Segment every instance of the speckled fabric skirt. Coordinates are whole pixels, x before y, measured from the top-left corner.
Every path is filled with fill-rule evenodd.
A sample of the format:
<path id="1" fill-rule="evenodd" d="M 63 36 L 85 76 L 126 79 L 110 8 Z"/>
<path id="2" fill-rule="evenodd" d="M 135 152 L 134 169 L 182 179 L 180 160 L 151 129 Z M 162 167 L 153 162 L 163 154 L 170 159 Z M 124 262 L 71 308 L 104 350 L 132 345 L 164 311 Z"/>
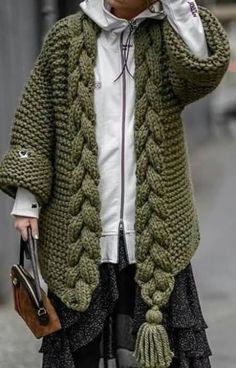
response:
<path id="1" fill-rule="evenodd" d="M 58 313 L 63 329 L 43 338 L 39 352 L 43 354 L 42 368 L 127 368 L 138 367 L 133 354 L 136 335 L 139 327 L 145 320 L 145 314 L 148 309 L 141 297 L 139 287 L 134 281 L 136 264 L 128 264 L 124 244 L 121 237 L 119 244 L 119 264 L 101 263 L 100 268 L 100 284 L 93 294 L 92 302 L 86 312 L 80 313 L 68 308 L 55 294 L 48 290 L 48 294 Z M 203 317 L 191 265 L 190 263 L 186 268 L 176 276 L 175 286 L 168 304 L 163 311 L 164 323 L 167 331 L 174 356 L 171 368 L 211 368 L 209 357 L 211 353 L 206 334 L 207 325 Z"/>

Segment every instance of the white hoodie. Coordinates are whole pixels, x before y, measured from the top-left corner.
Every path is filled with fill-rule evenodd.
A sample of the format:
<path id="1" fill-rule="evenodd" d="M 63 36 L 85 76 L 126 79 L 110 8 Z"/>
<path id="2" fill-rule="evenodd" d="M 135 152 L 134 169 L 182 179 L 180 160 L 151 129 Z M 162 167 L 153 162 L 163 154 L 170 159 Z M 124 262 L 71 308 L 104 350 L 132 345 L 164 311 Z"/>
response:
<path id="1" fill-rule="evenodd" d="M 123 232 L 129 263 L 135 263 L 135 214 L 136 162 L 134 146 L 134 112 L 135 86 L 133 77 L 135 64 L 134 59 L 134 49 L 133 34 L 135 30 L 144 19 L 150 18 L 158 20 L 166 16 L 174 29 L 178 32 L 192 52 L 198 57 L 207 58 L 208 50 L 201 21 L 195 1 L 177 0 L 162 0 L 163 10 L 159 2 L 155 3 L 151 9 L 147 9 L 138 15 L 130 21 L 116 17 L 110 11 L 110 7 L 105 0 L 85 0 L 80 5 L 81 9 L 95 22 L 101 27 L 102 31 L 97 42 L 97 60 L 94 72 L 96 81 L 94 95 L 94 104 L 96 115 L 96 135 L 98 147 L 98 164 L 100 175 L 99 191 L 101 199 L 101 216 L 103 232 L 100 241 L 102 262 L 118 263 L 119 230 Z M 40 209 L 34 195 L 24 188 L 19 187 L 11 214 L 16 215 L 38 217 Z"/>

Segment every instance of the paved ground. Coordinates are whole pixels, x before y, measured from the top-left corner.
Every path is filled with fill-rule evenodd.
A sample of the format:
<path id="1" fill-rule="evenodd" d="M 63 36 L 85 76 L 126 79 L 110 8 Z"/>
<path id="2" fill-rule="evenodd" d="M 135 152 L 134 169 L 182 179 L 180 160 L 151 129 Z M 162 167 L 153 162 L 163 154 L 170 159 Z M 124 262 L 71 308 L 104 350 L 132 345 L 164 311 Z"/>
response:
<path id="1" fill-rule="evenodd" d="M 15 313 L 10 306 L 1 307 L 0 312 L 0 368 L 40 368 L 41 355 L 37 352 L 40 346 L 40 342 L 31 335 L 31 332 L 26 329 L 23 321 L 15 315 Z"/>
<path id="2" fill-rule="evenodd" d="M 205 319 L 209 327 L 208 336 L 213 353 L 212 362 L 212 368 L 235 368 L 236 354 L 235 344 L 236 318 L 236 292 L 234 283 L 236 276 L 235 243 L 236 215 L 236 198 L 235 194 L 236 182 L 236 140 L 221 138 L 212 141 L 198 149 L 192 159 L 192 170 L 194 178 L 196 196 L 201 228 L 201 245 L 192 262 Z M 35 340 L 25 327 L 23 322 L 16 315 L 12 309 L 6 306 L 0 308 L 0 368 L 40 368 L 41 355 L 37 353 L 41 342 Z"/>

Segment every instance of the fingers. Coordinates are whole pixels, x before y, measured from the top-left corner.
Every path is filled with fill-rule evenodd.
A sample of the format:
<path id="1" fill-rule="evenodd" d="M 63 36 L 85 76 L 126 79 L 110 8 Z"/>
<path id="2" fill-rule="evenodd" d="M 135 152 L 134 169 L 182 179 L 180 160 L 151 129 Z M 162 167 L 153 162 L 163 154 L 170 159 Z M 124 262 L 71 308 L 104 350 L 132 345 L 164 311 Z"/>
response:
<path id="1" fill-rule="evenodd" d="M 22 226 L 22 229 L 20 231 L 21 235 L 24 240 L 27 240 L 28 239 L 27 228 L 25 225 L 23 228 Z"/>
<path id="2" fill-rule="evenodd" d="M 39 237 L 38 226 L 38 219 L 36 218 L 30 218 L 30 223 L 32 231 L 32 236 L 36 239 L 40 238 Z"/>
<path id="3" fill-rule="evenodd" d="M 15 219 L 16 217 L 15 221 L 14 226 L 16 229 L 21 235 L 23 239 L 23 240 L 27 241 L 28 239 L 27 227 L 30 226 L 32 230 L 32 236 L 37 239 L 38 239 L 39 235 L 38 228 L 38 218 L 28 217 L 17 216 L 16 214 Z"/>

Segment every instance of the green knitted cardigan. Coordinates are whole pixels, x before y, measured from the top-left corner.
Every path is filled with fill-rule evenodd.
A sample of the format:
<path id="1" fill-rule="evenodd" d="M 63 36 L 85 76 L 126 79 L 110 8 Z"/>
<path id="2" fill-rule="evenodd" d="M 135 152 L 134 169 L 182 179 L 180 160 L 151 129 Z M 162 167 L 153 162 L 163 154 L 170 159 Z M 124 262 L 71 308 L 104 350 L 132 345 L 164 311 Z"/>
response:
<path id="1" fill-rule="evenodd" d="M 95 132 L 96 118 L 93 103 L 95 81 L 93 71 L 96 61 L 97 44 L 100 28 L 84 14 L 79 12 L 58 21 L 47 34 L 43 46 L 21 96 L 12 128 L 9 151 L 3 156 L 0 168 L 0 188 L 11 197 L 15 197 L 17 186 L 23 186 L 36 195 L 42 208 L 39 220 L 39 232 L 38 249 L 40 266 L 43 278 L 53 292 L 57 294 L 68 307 L 81 312 L 86 311 L 90 304 L 92 295 L 99 282 L 100 249 L 99 240 L 102 230 L 100 217 L 99 174 L 97 163 L 98 151 Z M 185 134 L 180 115 L 186 105 L 213 91 L 220 82 L 228 66 L 230 55 L 228 39 L 220 23 L 207 9 L 200 7 L 200 14 L 204 27 L 210 53 L 208 59 L 200 59 L 192 54 L 181 38 L 173 29 L 167 20 L 145 20 L 134 33 L 135 55 L 135 84 L 136 88 L 134 133 L 137 164 L 136 219 L 135 224 L 137 266 L 135 280 L 140 287 L 143 300 L 149 307 L 145 322 L 138 331 L 134 355 L 142 368 L 169 368 L 173 356 L 165 329 L 162 323 L 162 307 L 166 305 L 173 289 L 176 274 L 186 267 L 195 252 L 200 240 L 198 220 L 189 166 Z"/>

